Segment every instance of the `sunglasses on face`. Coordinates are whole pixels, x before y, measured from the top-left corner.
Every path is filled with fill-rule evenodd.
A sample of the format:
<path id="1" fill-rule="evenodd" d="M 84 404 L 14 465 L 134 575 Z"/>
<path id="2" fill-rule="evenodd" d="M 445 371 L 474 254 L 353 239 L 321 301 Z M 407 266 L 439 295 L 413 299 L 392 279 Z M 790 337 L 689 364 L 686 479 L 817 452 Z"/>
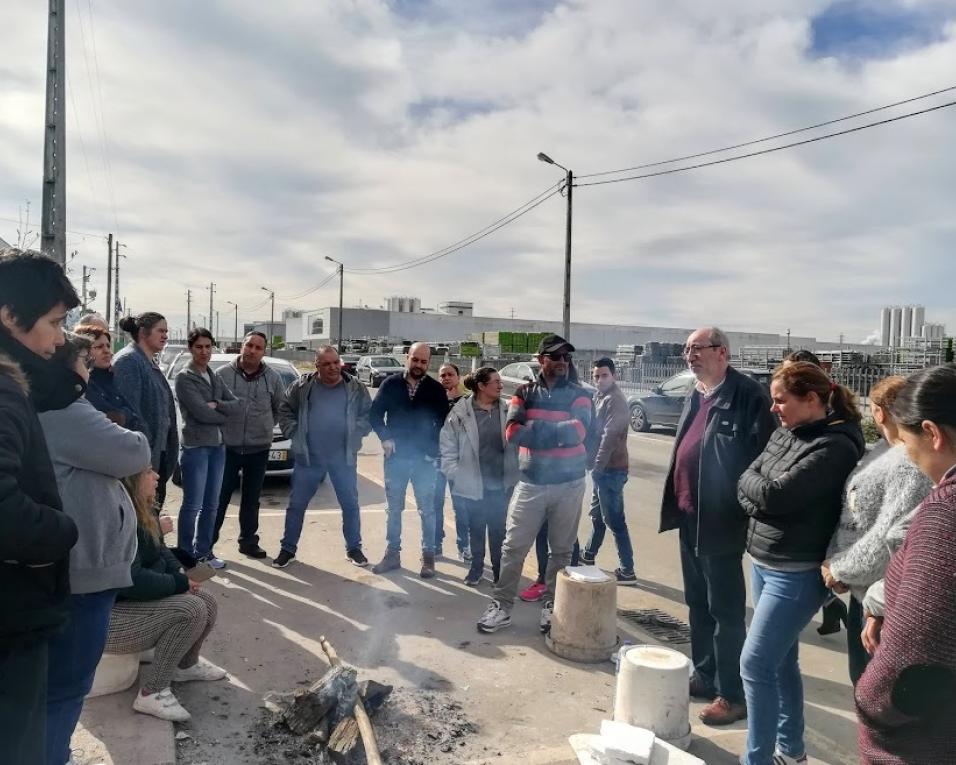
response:
<path id="1" fill-rule="evenodd" d="M 544 355 L 553 362 L 564 361 L 569 362 L 572 358 L 571 354 L 567 352 L 553 352 Z"/>

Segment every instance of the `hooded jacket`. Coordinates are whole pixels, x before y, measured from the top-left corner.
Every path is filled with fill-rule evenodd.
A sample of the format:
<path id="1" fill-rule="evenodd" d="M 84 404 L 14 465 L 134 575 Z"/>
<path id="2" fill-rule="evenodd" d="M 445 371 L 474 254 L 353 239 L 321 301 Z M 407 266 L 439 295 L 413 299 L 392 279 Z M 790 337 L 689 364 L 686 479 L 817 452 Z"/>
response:
<path id="1" fill-rule="evenodd" d="M 77 540 L 77 528 L 71 518 L 64 513 L 44 435 L 29 393 L 27 375 L 40 379 L 45 374 L 48 363 L 0 330 L 0 648 L 7 649 L 28 645 L 53 633 L 67 618 L 67 599 L 69 595 L 69 552 Z"/>
<path id="2" fill-rule="evenodd" d="M 208 380 L 199 373 L 198 368 L 191 362 L 176 375 L 175 384 L 176 397 L 182 417 L 182 430 L 181 441 L 183 448 L 220 446 L 223 442 L 222 428 L 229 418 L 240 411 L 241 404 L 226 386 L 222 378 L 207 368 Z M 215 409 L 209 407 L 208 403 L 214 401 L 218 404 Z"/>
<path id="3" fill-rule="evenodd" d="M 216 373 L 239 401 L 239 408 L 230 414 L 222 428 L 223 440 L 227 448 L 245 453 L 264 451 L 273 443 L 274 425 L 278 422 L 279 406 L 283 397 L 282 380 L 278 373 L 263 361 L 255 373 L 250 375 L 240 368 L 238 356 L 235 361 L 218 369 Z"/>
<path id="4" fill-rule="evenodd" d="M 478 426 L 472 396 L 467 396 L 459 399 L 448 415 L 440 435 L 441 470 L 449 482 L 452 494 L 476 501 L 483 499 L 484 492 L 479 454 L 480 447 Z M 508 443 L 505 433 L 508 405 L 502 400 L 498 401 L 503 451 L 504 474 L 501 479 L 506 492 L 511 490 L 518 481 L 517 451 L 514 445 Z"/>
<path id="5" fill-rule="evenodd" d="M 764 450 L 744 472 L 738 483 L 738 499 L 749 520 L 747 549 L 754 560 L 771 565 L 785 563 L 821 563 L 826 557 L 827 548 L 840 517 L 844 486 L 848 477 L 866 450 L 860 425 L 831 414 L 823 419 L 793 428 L 779 427 L 772 435 Z"/>

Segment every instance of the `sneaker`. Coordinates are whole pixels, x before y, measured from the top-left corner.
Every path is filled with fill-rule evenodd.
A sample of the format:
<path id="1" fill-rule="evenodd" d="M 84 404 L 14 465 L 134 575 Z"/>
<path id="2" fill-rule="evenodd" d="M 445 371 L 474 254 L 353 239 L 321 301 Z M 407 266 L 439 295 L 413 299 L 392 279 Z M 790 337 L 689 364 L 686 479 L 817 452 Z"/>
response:
<path id="1" fill-rule="evenodd" d="M 278 568 L 284 568 L 288 566 L 295 557 L 295 555 L 285 550 L 280 550 L 280 552 L 276 558 L 272 561 L 272 566 Z"/>
<path id="2" fill-rule="evenodd" d="M 372 568 L 372 572 L 376 574 L 382 574 L 392 570 L 401 568 L 400 551 L 389 548 L 380 562 Z"/>
<path id="3" fill-rule="evenodd" d="M 435 557 L 433 553 L 422 553 L 422 563 L 420 573 L 420 577 L 424 579 L 432 578 L 436 576 L 435 565 Z"/>
<path id="4" fill-rule="evenodd" d="M 543 583 L 535 582 L 519 594 L 520 599 L 526 602 L 537 602 L 542 598 L 547 589 L 546 585 Z"/>
<path id="5" fill-rule="evenodd" d="M 586 565 L 593 565 L 595 562 L 595 555 L 591 554 L 584 550 L 581 550 L 580 555 L 580 560 L 581 564 Z"/>
<path id="6" fill-rule="evenodd" d="M 745 704 L 732 702 L 718 695 L 713 701 L 702 709 L 698 716 L 704 724 L 714 726 L 728 725 L 747 718 L 747 709 Z"/>
<path id="7" fill-rule="evenodd" d="M 462 561 L 469 562 L 473 560 L 473 556 L 470 547 L 464 547 L 460 552 L 460 557 Z"/>
<path id="8" fill-rule="evenodd" d="M 539 623 L 539 629 L 541 633 L 548 634 L 550 631 L 553 612 L 553 601 L 547 601 L 541 611 Z"/>
<path id="9" fill-rule="evenodd" d="M 200 657 L 196 664 L 186 668 L 176 668 L 173 673 L 172 680 L 176 682 L 205 681 L 213 681 L 220 680 L 226 677 L 227 671 L 215 665 L 204 658 Z"/>
<path id="10" fill-rule="evenodd" d="M 239 549 L 240 554 L 241 554 L 254 559 L 264 559 L 268 557 L 268 553 L 257 544 L 256 545 L 246 546 L 240 546 Z"/>
<path id="11" fill-rule="evenodd" d="M 226 562 L 218 558 L 214 555 L 210 555 L 200 561 L 208 564 L 212 568 L 216 570 L 220 570 L 226 568 Z"/>
<path id="12" fill-rule="evenodd" d="M 691 677 L 689 681 L 689 697 L 711 701 L 716 698 L 716 692 L 712 685 L 706 683 L 699 675 L 695 673 Z"/>
<path id="13" fill-rule="evenodd" d="M 347 558 L 350 562 L 359 567 L 364 567 L 368 566 L 368 560 L 360 548 L 355 548 L 346 552 Z"/>
<path id="14" fill-rule="evenodd" d="M 141 713 L 151 715 L 160 719 L 175 722 L 184 722 L 189 720 L 192 715 L 181 705 L 168 687 L 157 693 L 145 695 L 141 691 L 137 693 L 133 705 L 134 710 Z"/>
<path id="15" fill-rule="evenodd" d="M 632 586 L 637 584 L 637 579 L 636 575 L 633 571 L 627 572 L 620 568 L 614 570 L 614 572 L 616 579 L 616 584 L 624 586 Z"/>
<path id="16" fill-rule="evenodd" d="M 484 633 L 493 633 L 503 628 L 510 626 L 511 622 L 511 616 L 509 612 L 503 609 L 498 600 L 493 600 L 477 623 L 477 630 Z"/>
<path id="17" fill-rule="evenodd" d="M 474 574 L 469 572 L 465 577 L 463 581 L 466 586 L 473 587 L 478 587 L 482 579 L 482 574 Z"/>
<path id="18" fill-rule="evenodd" d="M 808 761 L 806 754 L 797 759 L 791 757 L 778 752 L 773 755 L 771 765 L 806 765 Z M 741 755 L 738 761 L 740 765 L 746 765 L 745 759 L 746 755 Z"/>

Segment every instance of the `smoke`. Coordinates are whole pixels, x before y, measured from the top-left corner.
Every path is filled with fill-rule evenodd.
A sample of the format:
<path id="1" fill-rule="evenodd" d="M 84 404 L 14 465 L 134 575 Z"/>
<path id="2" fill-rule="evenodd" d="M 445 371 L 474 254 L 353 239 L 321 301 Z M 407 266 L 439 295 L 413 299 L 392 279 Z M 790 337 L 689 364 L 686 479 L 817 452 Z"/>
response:
<path id="1" fill-rule="evenodd" d="M 876 346 L 881 344 L 881 335 L 879 331 L 875 330 L 860 342 L 863 344 L 868 345 L 872 345 Z"/>

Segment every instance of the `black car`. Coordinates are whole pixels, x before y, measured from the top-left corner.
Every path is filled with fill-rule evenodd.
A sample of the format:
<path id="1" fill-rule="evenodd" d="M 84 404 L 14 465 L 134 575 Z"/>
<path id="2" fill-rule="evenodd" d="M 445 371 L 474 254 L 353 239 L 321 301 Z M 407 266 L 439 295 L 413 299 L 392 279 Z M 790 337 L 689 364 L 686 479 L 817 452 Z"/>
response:
<path id="1" fill-rule="evenodd" d="M 686 397 L 692 392 L 696 380 L 691 370 L 685 370 L 671 377 L 651 390 L 628 394 L 627 399 L 630 412 L 630 425 L 635 432 L 647 432 L 654 426 L 676 427 L 682 413 Z M 758 381 L 769 389 L 772 372 L 767 370 L 751 369 L 739 369 L 740 372 Z"/>
<path id="2" fill-rule="evenodd" d="M 361 357 L 357 354 L 342 354 L 340 358 L 343 371 L 354 376 L 356 373 L 356 366 Z"/>

